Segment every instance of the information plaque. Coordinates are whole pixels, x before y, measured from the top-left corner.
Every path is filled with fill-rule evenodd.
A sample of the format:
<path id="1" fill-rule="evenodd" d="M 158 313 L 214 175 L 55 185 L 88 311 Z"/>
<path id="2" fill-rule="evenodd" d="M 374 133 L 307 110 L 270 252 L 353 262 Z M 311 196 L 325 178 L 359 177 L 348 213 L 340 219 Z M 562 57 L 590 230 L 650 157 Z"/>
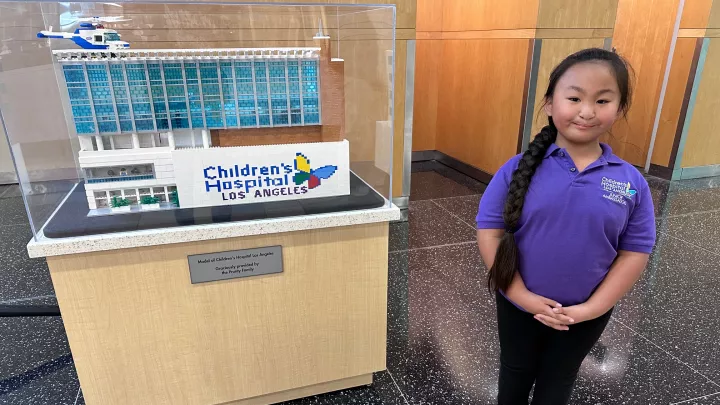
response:
<path id="1" fill-rule="evenodd" d="M 281 246 L 266 247 L 213 253 L 193 255 L 188 256 L 189 267 L 192 284 L 277 273 L 283 272 L 282 250 Z"/>

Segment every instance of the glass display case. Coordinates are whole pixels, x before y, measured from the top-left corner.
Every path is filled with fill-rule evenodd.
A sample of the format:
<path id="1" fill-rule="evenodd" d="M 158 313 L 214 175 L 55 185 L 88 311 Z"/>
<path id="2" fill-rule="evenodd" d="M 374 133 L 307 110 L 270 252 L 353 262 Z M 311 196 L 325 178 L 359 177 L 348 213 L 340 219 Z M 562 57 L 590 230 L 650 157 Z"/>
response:
<path id="1" fill-rule="evenodd" d="M 395 6 L 253 4 L 175 0 L 171 2 L 84 2 L 25 1 L 3 3 L 0 60 L 0 112 L 35 237 L 53 238 L 377 208 L 390 206 L 392 183 L 393 90 Z"/>

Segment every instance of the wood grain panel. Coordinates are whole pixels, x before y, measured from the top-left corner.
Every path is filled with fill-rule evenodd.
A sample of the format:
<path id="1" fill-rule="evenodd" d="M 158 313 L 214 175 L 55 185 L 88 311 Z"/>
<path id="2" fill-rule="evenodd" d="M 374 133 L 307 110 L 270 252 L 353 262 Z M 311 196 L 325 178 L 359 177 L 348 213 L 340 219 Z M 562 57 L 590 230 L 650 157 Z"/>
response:
<path id="1" fill-rule="evenodd" d="M 694 38 L 678 38 L 673 58 L 660 120 L 653 151 L 651 163 L 670 168 L 672 151 L 677 135 L 679 136 L 678 123 L 681 116 L 681 112 L 690 73 L 696 41 Z"/>
<path id="2" fill-rule="evenodd" d="M 547 125 L 547 121 L 545 113 L 541 111 L 540 107 L 548 84 L 550 74 L 554 67 L 561 62 L 564 58 L 573 53 L 582 49 L 593 47 L 602 47 L 603 43 L 603 39 L 543 39 L 541 47 L 540 58 L 534 104 L 533 126 L 531 132 L 532 136 L 538 133 L 543 126 Z"/>
<path id="3" fill-rule="evenodd" d="M 49 267 L 84 396 L 88 404 L 173 404 L 201 405 L 224 403 L 368 374 L 385 368 L 387 286 L 388 223 L 355 226 L 119 250 L 48 258 Z M 190 284 L 187 255 L 274 245 L 283 245 L 284 273 L 200 284 Z"/>
<path id="4" fill-rule="evenodd" d="M 534 29 L 510 29 L 506 30 L 500 29 L 495 29 L 491 30 L 454 31 L 432 32 L 417 32 L 417 39 L 422 40 L 445 39 L 499 39 L 528 38 L 534 38 L 536 30 Z"/>
<path id="5" fill-rule="evenodd" d="M 619 0 L 540 0 L 537 24 L 537 28 L 613 28 Z"/>
<path id="6" fill-rule="evenodd" d="M 522 98 L 525 82 L 529 40 L 517 39 L 497 40 L 484 39 L 467 41 L 451 40 L 443 41 L 442 68 L 439 86 L 436 146 L 439 151 L 489 173 L 495 173 L 500 166 L 516 153 L 521 119 Z M 480 61 L 493 61 L 484 64 Z"/>
<path id="7" fill-rule="evenodd" d="M 683 13 L 681 19 L 680 28 L 705 28 L 707 27 L 713 0 L 686 0 L 683 9 Z"/>
<path id="8" fill-rule="evenodd" d="M 535 38 L 567 39 L 596 38 L 610 38 L 613 34 L 613 28 L 538 28 L 535 33 Z"/>
<path id="9" fill-rule="evenodd" d="M 708 21 L 707 28 L 716 29 L 720 29 L 720 1 L 714 0 L 713 2 Z"/>
<path id="10" fill-rule="evenodd" d="M 413 151 L 436 150 L 436 139 L 438 108 L 438 89 L 443 59 L 442 58 L 443 41 L 437 40 L 417 40 L 416 45 L 416 57 L 415 88 L 413 112 Z"/>
<path id="11" fill-rule="evenodd" d="M 608 140 L 617 155 L 635 165 L 644 165 L 649 145 L 668 53 L 679 0 L 619 0 L 617 18 L 614 30 L 613 44 L 621 55 L 628 59 L 635 71 L 635 94 L 631 111 L 626 120 L 619 120 L 613 129 L 613 137 Z"/>
<path id="12" fill-rule="evenodd" d="M 720 97 L 717 96 L 720 92 L 720 39 L 712 39 L 710 42 L 694 106 L 681 164 L 682 167 L 691 167 L 720 164 L 720 133 L 718 129 L 720 125 Z"/>
<path id="13" fill-rule="evenodd" d="M 443 12 L 444 0 L 417 0 L 417 18 L 416 27 L 417 31 L 442 31 Z"/>
<path id="14" fill-rule="evenodd" d="M 507 29 L 524 29 L 536 27 L 539 0 L 506 0 L 502 2 L 495 0 L 470 0 L 454 1 L 445 1 L 443 6 L 442 31 L 461 31 Z"/>

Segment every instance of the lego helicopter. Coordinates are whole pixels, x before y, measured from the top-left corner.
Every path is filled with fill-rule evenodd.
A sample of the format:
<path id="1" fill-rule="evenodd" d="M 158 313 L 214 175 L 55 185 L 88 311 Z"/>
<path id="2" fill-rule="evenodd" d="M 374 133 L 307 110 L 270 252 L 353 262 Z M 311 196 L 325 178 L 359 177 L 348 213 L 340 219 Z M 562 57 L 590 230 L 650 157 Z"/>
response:
<path id="1" fill-rule="evenodd" d="M 52 25 L 48 31 L 40 31 L 37 35 L 38 38 L 61 39 L 70 39 L 77 45 L 84 49 L 96 49 L 117 50 L 129 48 L 129 43 L 121 40 L 120 35 L 114 30 L 105 28 L 101 23 L 111 23 L 125 21 L 129 21 L 129 19 L 123 19 L 123 17 L 92 17 L 88 18 L 80 18 L 76 21 L 80 22 L 79 26 L 73 33 L 59 32 L 52 32 Z"/>

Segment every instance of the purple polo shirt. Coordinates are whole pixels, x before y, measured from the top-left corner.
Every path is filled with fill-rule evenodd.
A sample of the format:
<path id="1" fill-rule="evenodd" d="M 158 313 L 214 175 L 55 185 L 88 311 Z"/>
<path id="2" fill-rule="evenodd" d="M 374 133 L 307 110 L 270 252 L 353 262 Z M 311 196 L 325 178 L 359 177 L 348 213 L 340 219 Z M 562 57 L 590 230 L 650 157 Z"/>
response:
<path id="1" fill-rule="evenodd" d="M 603 156 L 579 173 L 566 151 L 552 144 L 532 179 L 515 236 L 520 252 L 520 273 L 527 288 L 534 293 L 557 301 L 566 306 L 585 302 L 603 280 L 620 250 L 650 253 L 655 243 L 655 224 L 653 203 L 647 182 L 636 168 L 614 155 L 608 145 L 602 144 Z M 501 167 L 490 183 L 482 197 L 476 221 L 478 229 L 504 229 L 503 208 L 512 174 L 517 167 L 521 155 L 517 155 Z"/>

